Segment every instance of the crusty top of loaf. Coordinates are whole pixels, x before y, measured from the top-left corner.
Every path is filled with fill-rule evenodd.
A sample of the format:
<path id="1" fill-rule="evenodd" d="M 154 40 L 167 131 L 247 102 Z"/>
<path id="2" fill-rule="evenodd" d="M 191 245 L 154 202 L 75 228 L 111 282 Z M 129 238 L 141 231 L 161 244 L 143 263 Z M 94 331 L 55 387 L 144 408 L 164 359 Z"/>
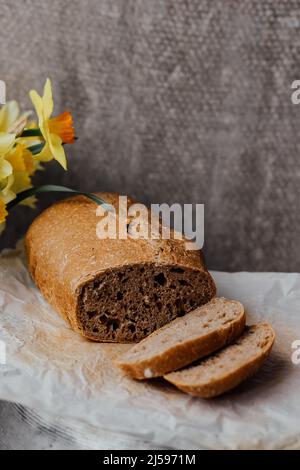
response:
<path id="1" fill-rule="evenodd" d="M 39 253 L 39 258 L 44 260 L 45 267 L 51 276 L 51 269 L 53 269 L 53 276 L 61 276 L 63 283 L 70 282 L 73 290 L 102 271 L 130 264 L 152 262 L 181 265 L 196 270 L 205 272 L 206 269 L 201 250 L 185 250 L 185 240 L 164 240 L 130 239 L 125 240 L 119 239 L 97 239 L 96 228 L 99 218 L 96 214 L 97 204 L 83 196 L 76 196 L 58 202 L 41 213 L 30 226 L 26 236 L 26 245 L 31 261 L 31 269 L 34 274 L 34 263 L 35 253 Z M 110 193 L 99 193 L 98 195 L 105 201 L 117 208 L 118 204 L 118 194 Z M 128 198 L 128 204 L 136 202 Z"/>

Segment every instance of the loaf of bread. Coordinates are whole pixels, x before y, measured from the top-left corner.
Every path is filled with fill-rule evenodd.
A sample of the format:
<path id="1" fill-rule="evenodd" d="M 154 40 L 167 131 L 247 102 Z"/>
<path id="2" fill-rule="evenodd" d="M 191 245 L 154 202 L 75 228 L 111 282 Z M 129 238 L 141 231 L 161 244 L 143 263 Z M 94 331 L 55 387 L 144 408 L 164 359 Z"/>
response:
<path id="1" fill-rule="evenodd" d="M 199 250 L 186 250 L 185 240 L 169 239 L 134 239 L 130 237 L 126 239 L 99 239 L 96 234 L 96 229 L 99 218 L 96 214 L 97 204 L 82 196 L 78 196 L 58 202 L 40 214 L 30 227 L 26 236 L 26 246 L 30 271 L 36 284 L 50 304 L 66 318 L 75 330 L 91 340 L 113 342 L 134 342 L 140 340 L 165 324 L 210 301 L 215 294 L 215 283 L 206 268 L 202 254 Z M 103 193 L 98 195 L 117 209 L 118 205 L 118 194 Z M 128 205 L 133 202 L 128 198 Z"/>
<path id="2" fill-rule="evenodd" d="M 164 378 L 181 390 L 192 395 L 205 398 L 214 397 L 226 392 L 237 386 L 244 380 L 252 375 L 257 371 L 271 351 L 275 339 L 275 335 L 271 326 L 265 323 L 261 323 L 250 327 L 246 327 L 244 334 L 234 343 L 218 352 L 205 359 L 201 360 L 199 364 L 165 375 Z"/>
<path id="3" fill-rule="evenodd" d="M 134 379 L 143 379 L 161 376 L 169 372 L 183 367 L 219 349 L 235 340 L 243 332 L 245 325 L 245 314 L 243 305 L 238 302 L 221 298 L 215 298 L 208 303 L 194 310 L 183 317 L 178 318 L 156 331 L 139 343 L 135 345 L 121 357 L 115 363 Z"/>

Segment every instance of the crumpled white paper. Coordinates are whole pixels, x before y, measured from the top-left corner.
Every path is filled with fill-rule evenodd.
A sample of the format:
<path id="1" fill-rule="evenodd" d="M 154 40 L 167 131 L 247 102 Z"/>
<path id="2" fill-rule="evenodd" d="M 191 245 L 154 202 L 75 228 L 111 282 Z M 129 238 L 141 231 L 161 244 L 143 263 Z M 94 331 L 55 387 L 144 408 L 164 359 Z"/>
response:
<path id="1" fill-rule="evenodd" d="M 7 349 L 7 364 L 0 366 L 0 398 L 22 404 L 42 412 L 62 417 L 70 423 L 81 423 L 93 429 L 100 428 L 112 433 L 123 433 L 154 445 L 180 449 L 215 448 L 237 449 L 250 448 L 300 448 L 300 366 L 292 363 L 292 343 L 300 338 L 300 274 L 266 273 L 231 273 L 212 272 L 218 286 L 218 295 L 240 300 L 246 307 L 249 323 L 264 320 L 271 322 L 277 335 L 273 352 L 260 372 L 231 393 L 213 400 L 202 400 L 185 395 L 160 379 L 147 382 L 136 382 L 129 379 L 113 365 L 113 359 L 131 346 L 125 345 L 93 343 L 85 340 L 71 330 L 61 317 L 45 302 L 28 274 L 22 244 L 15 250 L 3 251 L 0 260 L 0 340 L 5 342 Z"/>

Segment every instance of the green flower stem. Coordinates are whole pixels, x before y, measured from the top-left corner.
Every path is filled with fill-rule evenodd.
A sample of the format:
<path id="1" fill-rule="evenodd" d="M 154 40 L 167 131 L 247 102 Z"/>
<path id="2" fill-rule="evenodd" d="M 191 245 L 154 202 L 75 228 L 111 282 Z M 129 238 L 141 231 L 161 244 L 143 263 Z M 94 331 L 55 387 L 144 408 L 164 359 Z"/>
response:
<path id="1" fill-rule="evenodd" d="M 42 137 L 42 133 L 41 133 L 40 129 L 26 129 L 22 131 L 21 137 Z"/>
<path id="2" fill-rule="evenodd" d="M 98 205 L 102 205 L 104 209 L 110 211 L 113 207 L 94 194 L 75 190 L 63 186 L 53 185 L 42 185 L 44 186 L 34 187 L 19 193 L 16 198 L 7 205 L 7 209 L 10 210 L 24 200 L 39 193 L 52 192 L 60 192 L 71 193 L 85 196 L 93 201 Z"/>

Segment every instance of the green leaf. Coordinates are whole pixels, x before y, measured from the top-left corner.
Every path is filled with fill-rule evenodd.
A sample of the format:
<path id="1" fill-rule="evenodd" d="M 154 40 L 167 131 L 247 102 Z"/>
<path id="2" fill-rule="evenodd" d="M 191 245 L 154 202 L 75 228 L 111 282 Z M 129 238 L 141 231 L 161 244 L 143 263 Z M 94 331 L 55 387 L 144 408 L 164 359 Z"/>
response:
<path id="1" fill-rule="evenodd" d="M 7 205 L 7 209 L 10 210 L 24 200 L 36 194 L 48 192 L 58 192 L 71 193 L 85 196 L 93 201 L 98 205 L 102 205 L 104 209 L 110 211 L 112 210 L 112 206 L 104 201 L 100 198 L 94 194 L 75 190 L 67 187 L 56 185 L 41 185 L 43 186 L 34 187 L 19 193 L 16 198 Z"/>

